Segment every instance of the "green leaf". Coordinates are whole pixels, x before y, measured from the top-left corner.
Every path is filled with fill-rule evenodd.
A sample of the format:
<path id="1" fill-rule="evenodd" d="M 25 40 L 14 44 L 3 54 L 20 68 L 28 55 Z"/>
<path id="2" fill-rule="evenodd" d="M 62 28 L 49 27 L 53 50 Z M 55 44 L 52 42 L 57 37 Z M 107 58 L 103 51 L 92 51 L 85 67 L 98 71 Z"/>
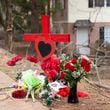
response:
<path id="1" fill-rule="evenodd" d="M 70 73 L 67 73 L 65 76 L 65 80 L 67 80 L 68 82 L 72 82 L 70 81 L 74 80 Z"/>
<path id="2" fill-rule="evenodd" d="M 46 100 L 46 105 L 49 106 L 52 104 L 52 98 L 48 97 Z"/>
<path id="3" fill-rule="evenodd" d="M 49 97 L 48 92 L 46 92 L 41 96 L 45 99 L 47 99 Z"/>
<path id="4" fill-rule="evenodd" d="M 41 0 L 42 3 L 48 3 L 50 1 L 48 0 Z"/>

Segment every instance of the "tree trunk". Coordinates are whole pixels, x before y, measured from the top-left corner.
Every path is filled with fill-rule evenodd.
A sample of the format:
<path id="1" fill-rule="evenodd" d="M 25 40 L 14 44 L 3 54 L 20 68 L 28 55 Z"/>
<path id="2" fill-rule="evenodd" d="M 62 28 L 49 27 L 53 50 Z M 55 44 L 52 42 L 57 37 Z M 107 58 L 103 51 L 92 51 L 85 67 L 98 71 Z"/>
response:
<path id="1" fill-rule="evenodd" d="M 40 33 L 42 29 L 41 25 L 40 24 L 41 19 L 40 18 L 42 13 L 44 13 L 44 7 L 42 3 L 41 5 L 41 1 L 37 0 L 31 0 L 32 4 L 32 15 L 31 28 L 31 32 L 34 33 Z M 29 53 L 34 54 L 35 54 L 35 44 L 33 41 L 30 46 Z"/>
<path id="2" fill-rule="evenodd" d="M 40 24 L 39 19 L 40 21 L 40 16 L 41 12 L 40 11 L 41 5 L 39 1 L 40 0 L 32 0 L 32 16 L 31 27 L 31 31 L 32 33 L 36 33 L 40 32 Z"/>
<path id="3" fill-rule="evenodd" d="M 12 46 L 13 32 L 13 27 L 12 14 L 12 1 L 10 0 L 6 0 L 6 28 L 7 36 L 5 38 L 5 43 L 7 48 L 11 51 L 12 51 Z"/>

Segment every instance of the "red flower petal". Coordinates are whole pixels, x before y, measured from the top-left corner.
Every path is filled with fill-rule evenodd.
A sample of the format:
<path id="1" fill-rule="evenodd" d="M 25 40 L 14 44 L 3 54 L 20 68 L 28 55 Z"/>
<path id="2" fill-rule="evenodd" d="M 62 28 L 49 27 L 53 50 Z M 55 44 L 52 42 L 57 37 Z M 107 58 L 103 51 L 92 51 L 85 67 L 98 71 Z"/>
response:
<path id="1" fill-rule="evenodd" d="M 77 59 L 74 58 L 69 61 L 74 64 L 77 63 Z"/>
<path id="2" fill-rule="evenodd" d="M 50 71 L 46 71 L 46 74 L 49 80 L 55 80 L 57 75 L 57 71 L 55 70 L 48 70 Z"/>
<path id="3" fill-rule="evenodd" d="M 27 55 L 27 60 L 29 60 L 29 61 L 37 63 L 38 61 L 38 60 L 35 56 L 29 55 Z"/>
<path id="4" fill-rule="evenodd" d="M 57 71 L 57 72 L 61 69 L 59 68 L 60 62 L 56 55 L 53 54 L 51 57 L 46 60 L 41 64 L 41 68 L 44 70 L 48 70 L 46 69 L 50 70 L 54 70 L 53 69 Z"/>
<path id="5" fill-rule="evenodd" d="M 67 97 L 69 93 L 69 91 L 68 87 L 64 87 L 66 88 L 60 88 L 59 92 L 57 94 L 61 95 L 63 97 Z"/>
<path id="6" fill-rule="evenodd" d="M 91 66 L 89 65 L 84 65 L 83 67 L 84 71 L 89 72 L 91 70 Z"/>
<path id="7" fill-rule="evenodd" d="M 22 56 L 20 55 L 18 55 L 14 57 L 10 60 L 12 60 L 16 62 L 22 59 Z"/>
<path id="8" fill-rule="evenodd" d="M 18 55 L 10 59 L 7 63 L 8 66 L 13 66 L 17 63 L 16 62 L 22 59 L 22 56 Z"/>
<path id="9" fill-rule="evenodd" d="M 64 78 L 66 74 L 67 73 L 61 72 L 60 75 L 60 79 L 64 79 Z"/>
<path id="10" fill-rule="evenodd" d="M 69 69 L 71 65 L 69 64 L 71 63 L 66 63 L 65 65 L 65 69 Z"/>
<path id="11" fill-rule="evenodd" d="M 8 61 L 7 64 L 9 66 L 14 66 L 15 65 L 15 61 Z"/>
<path id="12" fill-rule="evenodd" d="M 73 71 L 77 68 L 72 64 L 70 63 L 66 63 L 65 65 L 65 69 L 67 69 Z"/>
<path id="13" fill-rule="evenodd" d="M 72 65 L 68 68 L 72 71 L 75 71 L 76 69 L 77 68 L 73 65 Z"/>
<path id="14" fill-rule="evenodd" d="M 82 58 L 81 61 L 81 66 L 87 65 L 91 63 L 86 59 Z"/>

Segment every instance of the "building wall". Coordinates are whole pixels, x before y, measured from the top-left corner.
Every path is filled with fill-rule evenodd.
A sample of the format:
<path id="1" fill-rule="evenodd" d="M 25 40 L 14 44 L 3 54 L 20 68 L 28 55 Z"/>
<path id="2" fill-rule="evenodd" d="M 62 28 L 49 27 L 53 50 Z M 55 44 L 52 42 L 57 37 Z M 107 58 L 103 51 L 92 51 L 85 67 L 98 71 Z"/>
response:
<path id="1" fill-rule="evenodd" d="M 95 25 L 93 27 L 92 31 L 90 33 L 90 46 L 92 47 L 91 52 L 92 53 L 96 52 L 95 51 L 95 47 L 96 49 L 98 44 L 96 43 L 98 43 L 100 38 L 99 39 L 100 35 L 100 27 L 109 26 L 110 26 L 110 22 L 106 23 L 108 22 L 98 22 L 100 23 L 95 23 Z"/>
<path id="2" fill-rule="evenodd" d="M 67 3 L 68 5 L 68 0 L 64 0 L 65 2 L 64 7 L 65 8 L 61 10 L 61 9 L 55 11 L 57 12 L 53 13 L 53 21 L 56 23 L 58 20 L 58 23 L 62 23 L 63 21 L 63 23 L 67 22 L 68 14 L 67 16 L 68 11 L 68 7 Z"/>
<path id="3" fill-rule="evenodd" d="M 89 38 L 89 44 L 91 48 L 91 53 L 94 53 L 95 52 L 95 48 L 97 48 L 97 41 L 99 41 L 100 33 L 99 29 L 101 28 L 99 27 L 106 26 L 110 26 L 110 7 L 100 7 L 88 8 L 88 0 L 68 0 L 68 17 L 69 29 L 71 30 L 70 34 L 71 32 L 71 39 L 75 44 L 76 40 L 76 29 L 74 27 L 74 23 L 78 20 L 90 20 L 93 24 L 93 26 L 92 26 L 88 36 Z M 72 30 L 70 28 L 71 26 Z"/>
<path id="4" fill-rule="evenodd" d="M 89 39 L 89 43 L 91 50 L 91 54 L 94 54 L 95 50 L 96 52 L 95 48 L 97 48 L 97 42 L 99 39 L 100 35 L 99 31 L 100 27 L 105 26 L 110 26 L 110 7 L 102 7 L 88 8 L 88 0 L 65 0 L 66 2 L 66 7 L 64 11 L 63 16 L 61 16 L 61 13 L 57 14 L 57 15 L 54 20 L 55 22 L 58 21 L 58 22 L 54 24 L 59 25 L 60 23 L 63 27 L 64 31 L 64 33 L 69 33 L 71 36 L 71 42 L 73 42 L 73 44 L 67 48 L 68 52 L 69 53 L 74 52 L 76 47 L 76 36 L 77 36 L 76 34 L 77 28 L 74 27 L 74 23 L 78 20 L 90 20 L 93 24 L 93 25 L 90 29 L 89 36 L 88 34 Z"/>
<path id="5" fill-rule="evenodd" d="M 88 8 L 88 0 L 68 0 L 68 21 L 69 23 L 73 23 L 77 20 L 86 19 L 90 19 L 92 23 L 93 22 L 110 22 L 110 7 L 102 7 Z"/>
<path id="6" fill-rule="evenodd" d="M 106 23 L 102 22 L 104 23 L 98 22 L 100 23 L 95 23 L 92 29 L 89 33 L 88 38 L 89 36 L 89 44 L 91 52 L 91 54 L 94 54 L 95 53 L 97 48 L 98 48 L 98 43 L 100 35 L 100 27 L 106 26 L 110 26 L 110 23 Z M 76 44 L 75 46 L 76 42 L 76 34 L 77 36 L 76 30 L 78 29 L 74 28 L 74 24 L 72 23 L 68 23 L 68 24 L 64 26 L 69 29 L 65 30 L 68 31 L 68 34 L 69 32 L 71 36 L 71 40 L 73 43 L 71 47 L 69 47 L 69 50 L 74 50 L 75 52 Z"/>

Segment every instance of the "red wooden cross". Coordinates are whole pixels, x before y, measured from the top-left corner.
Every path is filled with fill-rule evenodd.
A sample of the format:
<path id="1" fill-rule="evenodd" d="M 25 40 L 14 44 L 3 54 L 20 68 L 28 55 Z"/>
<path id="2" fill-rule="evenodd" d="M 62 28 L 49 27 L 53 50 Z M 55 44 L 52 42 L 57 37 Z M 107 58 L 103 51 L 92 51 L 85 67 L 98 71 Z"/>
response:
<path id="1" fill-rule="evenodd" d="M 70 34 L 60 34 L 62 33 L 52 34 L 50 32 L 50 27 L 49 16 L 47 15 L 43 15 L 42 18 L 42 33 L 35 34 L 31 33 L 31 34 L 28 33 L 24 34 L 24 40 L 26 41 L 30 41 L 35 42 L 35 46 L 39 60 L 45 60 L 51 56 L 54 52 L 55 51 L 55 47 L 54 42 L 69 42 L 70 40 Z"/>

